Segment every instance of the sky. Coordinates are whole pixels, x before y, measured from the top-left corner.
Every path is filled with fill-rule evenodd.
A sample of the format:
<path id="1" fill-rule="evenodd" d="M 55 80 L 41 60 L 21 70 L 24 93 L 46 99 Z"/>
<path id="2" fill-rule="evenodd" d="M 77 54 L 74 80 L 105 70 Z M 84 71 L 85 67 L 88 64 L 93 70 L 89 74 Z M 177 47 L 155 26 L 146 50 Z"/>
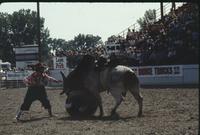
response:
<path id="1" fill-rule="evenodd" d="M 91 34 L 95 36 L 99 35 L 104 43 L 107 39 L 107 38 L 113 35 L 117 35 L 118 34 L 133 24 L 137 22 L 137 19 L 144 16 L 145 11 L 149 9 L 160 9 L 160 3 L 144 3 L 146 2 L 138 3 L 88 3 L 67 3 L 61 2 L 63 3 L 48 2 L 44 3 L 40 2 L 40 16 L 46 19 L 45 20 L 44 26 L 49 29 L 50 33 L 50 37 L 55 38 L 59 38 L 67 40 L 65 41 L 71 40 L 80 33 L 83 34 Z M 19 11 L 21 9 L 29 9 L 37 11 L 37 3 L 33 3 L 29 2 L 28 3 L 20 2 L 15 3 L 2 3 L 0 6 L 0 12 L 6 12 L 11 14 L 15 11 Z M 170 5 L 169 3 L 166 3 L 166 7 Z"/>

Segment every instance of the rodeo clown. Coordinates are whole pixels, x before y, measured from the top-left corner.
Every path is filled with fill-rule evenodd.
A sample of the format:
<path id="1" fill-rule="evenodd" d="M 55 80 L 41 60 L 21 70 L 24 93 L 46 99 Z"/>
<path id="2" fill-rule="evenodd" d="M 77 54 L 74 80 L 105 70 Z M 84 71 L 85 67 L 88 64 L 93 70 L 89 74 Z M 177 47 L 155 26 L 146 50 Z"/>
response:
<path id="1" fill-rule="evenodd" d="M 33 101 L 38 100 L 41 102 L 43 107 L 48 110 L 49 116 L 52 117 L 52 112 L 50 103 L 48 99 L 45 87 L 45 84 L 47 84 L 47 81 L 57 82 L 56 83 L 62 82 L 61 80 L 57 80 L 54 78 L 47 75 L 44 71 L 45 71 L 45 66 L 41 63 L 39 63 L 34 66 L 35 73 L 34 71 L 31 75 L 24 79 L 24 83 L 29 86 L 23 102 L 20 107 L 20 109 L 15 118 L 16 120 L 20 120 L 20 117 L 24 110 L 25 111 L 29 111 L 29 109 Z"/>

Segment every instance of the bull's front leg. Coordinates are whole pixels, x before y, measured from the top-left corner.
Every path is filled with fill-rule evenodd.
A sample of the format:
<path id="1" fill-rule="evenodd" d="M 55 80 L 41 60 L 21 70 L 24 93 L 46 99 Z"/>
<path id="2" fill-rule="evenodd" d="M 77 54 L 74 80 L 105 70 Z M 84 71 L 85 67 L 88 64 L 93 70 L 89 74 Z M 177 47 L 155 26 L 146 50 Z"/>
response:
<path id="1" fill-rule="evenodd" d="M 114 97 L 115 101 L 116 102 L 114 107 L 111 112 L 111 116 L 113 116 L 117 115 L 116 111 L 119 106 L 123 100 L 122 93 L 123 93 L 121 89 L 116 87 L 117 88 L 112 88 L 110 91 L 112 96 Z"/>
<path id="2" fill-rule="evenodd" d="M 102 100 L 99 92 L 97 91 L 91 91 L 92 93 L 95 97 L 97 101 L 98 106 L 100 110 L 100 112 L 99 117 L 103 117 L 104 113 L 102 104 Z"/>
<path id="3" fill-rule="evenodd" d="M 123 100 L 123 98 L 121 97 L 119 98 L 118 98 L 114 107 L 111 112 L 111 116 L 115 116 L 117 114 L 116 111 L 119 106 Z"/>
<path id="4" fill-rule="evenodd" d="M 100 112 L 99 117 L 103 117 L 104 113 L 102 103 L 99 104 Z"/>
<path id="5" fill-rule="evenodd" d="M 64 89 L 61 93 L 60 91 L 60 95 L 63 95 L 65 93 Z"/>

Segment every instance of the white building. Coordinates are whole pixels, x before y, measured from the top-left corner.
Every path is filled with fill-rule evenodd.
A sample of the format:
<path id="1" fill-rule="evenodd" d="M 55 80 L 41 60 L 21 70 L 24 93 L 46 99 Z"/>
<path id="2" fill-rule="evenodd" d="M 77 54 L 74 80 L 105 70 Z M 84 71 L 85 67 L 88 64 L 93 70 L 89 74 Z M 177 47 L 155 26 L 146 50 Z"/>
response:
<path id="1" fill-rule="evenodd" d="M 119 44 L 112 42 L 107 42 L 105 45 L 106 49 L 105 47 L 107 55 L 109 55 L 113 54 L 118 55 L 120 52 L 120 44 Z"/>
<path id="2" fill-rule="evenodd" d="M 10 70 L 11 68 L 11 63 L 7 62 L 2 62 L 2 60 L 0 60 L 0 71 L 6 70 Z"/>

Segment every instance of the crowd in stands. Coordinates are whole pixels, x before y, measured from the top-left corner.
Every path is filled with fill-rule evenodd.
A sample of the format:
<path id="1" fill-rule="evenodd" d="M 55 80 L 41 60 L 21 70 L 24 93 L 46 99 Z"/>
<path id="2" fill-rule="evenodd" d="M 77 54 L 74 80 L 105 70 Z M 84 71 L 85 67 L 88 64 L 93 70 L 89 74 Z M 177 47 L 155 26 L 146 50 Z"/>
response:
<path id="1" fill-rule="evenodd" d="M 91 54 L 95 56 L 99 56 L 105 53 L 105 48 L 102 46 L 98 46 L 94 48 L 87 48 L 79 50 L 74 50 L 62 51 L 58 51 L 56 52 L 56 56 L 69 56 L 67 57 L 72 56 L 83 55 L 87 54 Z"/>
<path id="2" fill-rule="evenodd" d="M 105 48 L 101 45 L 98 46 L 94 48 L 91 48 L 91 47 L 83 49 L 77 50 L 73 50 L 63 51 L 65 50 L 61 51 L 57 51 L 55 54 L 55 56 L 61 57 L 63 56 L 67 56 L 67 63 L 68 61 L 67 65 L 72 68 L 77 65 L 77 64 L 81 59 L 83 55 L 90 54 L 94 56 L 98 57 L 105 54 Z M 54 56 L 53 54 L 52 56 Z"/>
<path id="3" fill-rule="evenodd" d="M 197 64 L 198 62 L 199 27 L 199 9 L 197 4 L 191 3 L 187 3 L 175 10 L 171 10 L 171 12 L 163 17 L 163 19 L 156 22 L 156 23 L 148 25 L 143 29 L 139 31 L 131 30 L 129 28 L 125 38 L 121 37 L 111 37 L 108 42 L 120 43 L 122 51 L 126 50 L 125 51 L 126 55 L 128 55 L 134 62 L 131 63 L 134 65 L 147 65 L 180 64 Z"/>
<path id="4" fill-rule="evenodd" d="M 136 66 L 155 65 L 183 64 L 198 64 L 198 56 L 199 34 L 199 9 L 198 4 L 192 3 L 187 3 L 174 10 L 172 10 L 166 15 L 164 17 L 153 24 L 146 25 L 144 28 L 138 31 L 128 29 L 126 37 L 117 36 L 119 37 L 113 36 L 109 37 L 107 42 L 117 43 L 121 45 L 120 49 L 124 56 L 120 58 L 125 58 L 126 64 L 131 66 L 136 65 Z M 76 57 L 80 55 L 88 54 L 89 53 L 98 56 L 105 54 L 105 48 L 102 46 L 95 48 L 87 48 L 86 50 L 74 51 L 60 52 L 56 54 L 58 56 L 63 55 L 72 57 Z"/>

